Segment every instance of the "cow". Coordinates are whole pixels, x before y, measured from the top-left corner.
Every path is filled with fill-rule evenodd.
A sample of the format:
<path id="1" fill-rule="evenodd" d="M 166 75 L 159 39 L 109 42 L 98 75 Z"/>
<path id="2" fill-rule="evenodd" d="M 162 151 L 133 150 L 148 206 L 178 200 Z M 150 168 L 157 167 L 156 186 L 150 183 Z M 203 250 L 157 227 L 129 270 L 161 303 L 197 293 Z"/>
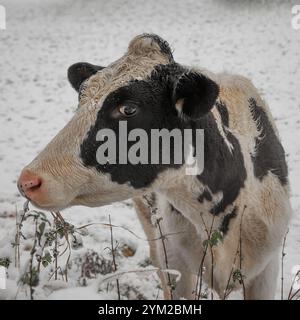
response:
<path id="1" fill-rule="evenodd" d="M 201 277 L 222 298 L 227 298 L 228 291 L 242 289 L 246 299 L 274 299 L 279 266 L 279 253 L 291 214 L 289 195 L 288 171 L 284 151 L 270 110 L 250 80 L 242 76 L 224 73 L 216 74 L 204 69 L 186 66 L 175 62 L 171 48 L 165 40 L 154 34 L 142 34 L 135 37 L 129 44 L 127 52 L 119 59 L 106 67 L 80 62 L 72 65 L 68 70 L 68 78 L 79 97 L 78 109 L 70 121 L 32 162 L 23 169 L 17 183 L 21 194 L 39 208 L 47 210 L 58 210 L 77 205 L 95 207 L 132 199 L 139 219 L 149 240 L 151 261 L 158 268 L 165 299 L 195 298 Z M 187 162 L 176 163 L 171 159 L 170 163 L 99 163 L 96 156 L 97 150 L 105 142 L 100 140 L 97 134 L 101 129 L 109 129 L 118 134 L 120 121 L 126 122 L 128 129 L 142 128 L 147 134 L 153 129 L 204 130 L 203 152 L 204 156 L 203 170 L 197 174 L 186 174 Z M 179 271 L 181 276 L 175 284 L 175 274 L 164 272 L 165 268 Z M 117 153 L 123 145 L 116 134 Z M 152 216 L 156 214 L 159 218 L 154 222 Z M 160 157 L 165 149 L 159 148 Z"/>

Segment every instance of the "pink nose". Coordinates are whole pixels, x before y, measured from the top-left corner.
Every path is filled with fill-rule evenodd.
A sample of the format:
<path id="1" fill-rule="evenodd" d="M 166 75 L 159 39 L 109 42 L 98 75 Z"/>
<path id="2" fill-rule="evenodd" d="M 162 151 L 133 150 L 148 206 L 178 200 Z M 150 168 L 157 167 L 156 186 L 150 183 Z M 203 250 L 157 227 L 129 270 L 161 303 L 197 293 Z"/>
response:
<path id="1" fill-rule="evenodd" d="M 26 169 L 24 169 L 21 174 L 18 181 L 18 186 L 19 190 L 22 195 L 27 197 L 30 199 L 32 195 L 36 194 L 39 190 L 42 184 L 42 179 L 37 175 L 33 173 Z"/>

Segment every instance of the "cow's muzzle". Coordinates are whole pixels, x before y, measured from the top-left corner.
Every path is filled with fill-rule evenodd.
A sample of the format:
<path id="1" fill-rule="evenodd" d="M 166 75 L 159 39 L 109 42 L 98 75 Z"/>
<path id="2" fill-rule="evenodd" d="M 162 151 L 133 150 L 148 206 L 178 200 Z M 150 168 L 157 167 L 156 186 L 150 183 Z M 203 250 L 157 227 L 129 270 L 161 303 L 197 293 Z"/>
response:
<path id="1" fill-rule="evenodd" d="M 31 200 L 31 198 L 37 197 L 40 192 L 42 184 L 42 178 L 37 175 L 26 169 L 24 169 L 21 173 L 20 177 L 19 177 L 17 185 L 19 190 L 21 194 L 30 200 Z"/>

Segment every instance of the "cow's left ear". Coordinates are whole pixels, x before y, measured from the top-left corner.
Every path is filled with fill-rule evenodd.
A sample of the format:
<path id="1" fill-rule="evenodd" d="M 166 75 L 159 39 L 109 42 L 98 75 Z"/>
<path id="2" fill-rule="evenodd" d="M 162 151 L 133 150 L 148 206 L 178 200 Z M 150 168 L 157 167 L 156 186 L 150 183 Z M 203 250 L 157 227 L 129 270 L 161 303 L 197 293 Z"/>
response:
<path id="1" fill-rule="evenodd" d="M 99 66 L 84 62 L 80 62 L 72 65 L 68 68 L 68 77 L 69 81 L 74 89 L 78 92 L 81 84 L 87 79 L 91 76 L 96 73 L 100 70 L 104 69 L 104 67 Z"/>
<path id="2" fill-rule="evenodd" d="M 176 108 L 178 112 L 183 114 L 194 120 L 198 119 L 207 113 L 214 105 L 218 96 L 219 92 L 219 86 L 212 80 L 200 73 L 195 72 L 191 71 L 183 74 L 178 80 L 175 86 L 173 94 L 173 100 Z"/>

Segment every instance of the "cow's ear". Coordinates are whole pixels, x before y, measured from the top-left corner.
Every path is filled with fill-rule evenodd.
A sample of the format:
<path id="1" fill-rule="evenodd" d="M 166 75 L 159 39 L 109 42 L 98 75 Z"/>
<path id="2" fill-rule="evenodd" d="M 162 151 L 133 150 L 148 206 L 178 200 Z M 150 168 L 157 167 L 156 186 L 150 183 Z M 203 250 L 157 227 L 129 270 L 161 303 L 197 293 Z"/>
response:
<path id="1" fill-rule="evenodd" d="M 85 62 L 81 62 L 71 65 L 68 69 L 68 77 L 69 81 L 74 89 L 78 92 L 81 84 L 87 79 L 98 71 L 104 69 L 104 67 L 99 66 L 90 64 Z"/>
<path id="2" fill-rule="evenodd" d="M 219 86 L 212 80 L 200 73 L 190 71 L 183 74 L 178 80 L 175 84 L 173 95 L 173 100 L 176 108 L 179 113 L 184 115 L 194 120 L 198 119 L 207 113 L 214 105 L 218 96 L 219 92 Z"/>

